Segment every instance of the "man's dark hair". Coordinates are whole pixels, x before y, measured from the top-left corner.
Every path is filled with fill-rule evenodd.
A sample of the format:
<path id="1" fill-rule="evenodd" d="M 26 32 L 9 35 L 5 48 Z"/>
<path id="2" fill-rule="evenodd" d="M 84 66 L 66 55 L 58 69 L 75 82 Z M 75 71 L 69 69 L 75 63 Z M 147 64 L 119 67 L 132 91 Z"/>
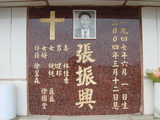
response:
<path id="1" fill-rule="evenodd" d="M 88 15 L 90 19 L 91 17 L 91 15 L 87 12 L 81 12 L 78 17 L 79 18 L 81 18 L 82 15 Z"/>

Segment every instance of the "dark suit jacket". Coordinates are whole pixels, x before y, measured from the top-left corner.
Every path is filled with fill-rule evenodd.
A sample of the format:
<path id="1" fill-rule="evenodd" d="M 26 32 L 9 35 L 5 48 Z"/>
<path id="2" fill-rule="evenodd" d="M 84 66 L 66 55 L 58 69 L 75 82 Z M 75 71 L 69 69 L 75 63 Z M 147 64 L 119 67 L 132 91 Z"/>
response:
<path id="1" fill-rule="evenodd" d="M 81 29 L 82 28 L 79 28 L 75 30 L 75 37 L 77 37 L 82 38 Z M 94 38 L 95 36 L 95 30 L 93 28 L 89 28 L 90 32 L 89 38 Z"/>

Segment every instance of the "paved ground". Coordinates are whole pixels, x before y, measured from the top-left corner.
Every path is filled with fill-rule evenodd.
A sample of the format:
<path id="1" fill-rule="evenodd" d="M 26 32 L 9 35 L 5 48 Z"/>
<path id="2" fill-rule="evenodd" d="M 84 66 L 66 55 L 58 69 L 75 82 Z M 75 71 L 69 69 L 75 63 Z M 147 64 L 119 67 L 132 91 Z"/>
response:
<path id="1" fill-rule="evenodd" d="M 155 118 L 154 116 L 150 115 L 105 115 L 103 116 L 60 116 L 62 117 L 56 116 L 34 116 L 22 117 L 18 117 L 12 120 L 160 120 L 160 118 Z"/>

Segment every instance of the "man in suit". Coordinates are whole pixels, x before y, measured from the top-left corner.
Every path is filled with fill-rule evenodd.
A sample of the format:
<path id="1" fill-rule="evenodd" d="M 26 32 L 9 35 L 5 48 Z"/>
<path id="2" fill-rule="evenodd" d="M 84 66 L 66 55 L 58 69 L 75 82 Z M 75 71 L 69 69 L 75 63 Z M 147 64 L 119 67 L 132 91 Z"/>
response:
<path id="1" fill-rule="evenodd" d="M 75 30 L 75 37 L 77 38 L 88 39 L 86 38 L 90 39 L 95 38 L 95 30 L 94 29 L 89 27 L 89 26 L 91 22 L 91 15 L 87 12 L 81 12 L 78 17 L 80 25 L 81 25 L 81 27 Z"/>

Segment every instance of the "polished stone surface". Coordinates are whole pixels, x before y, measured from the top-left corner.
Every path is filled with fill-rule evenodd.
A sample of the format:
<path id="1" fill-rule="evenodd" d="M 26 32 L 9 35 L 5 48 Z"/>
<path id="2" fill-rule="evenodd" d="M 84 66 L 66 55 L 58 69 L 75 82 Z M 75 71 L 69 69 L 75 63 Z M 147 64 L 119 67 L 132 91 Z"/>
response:
<path id="1" fill-rule="evenodd" d="M 141 45 L 140 12 L 140 7 L 46 7 L 36 8 L 32 7 L 28 9 L 28 59 L 28 75 L 27 75 L 29 90 L 29 113 L 32 115 L 104 115 L 127 114 L 141 113 L 142 103 L 141 84 L 142 86 L 141 71 L 142 62 L 141 55 L 141 51 L 142 43 Z M 73 10 L 96 10 L 96 39 L 91 40 L 85 39 L 77 40 L 73 39 Z M 50 11 L 55 11 L 55 18 L 65 18 L 64 22 L 59 22 L 55 23 L 55 40 L 50 40 L 50 23 L 41 23 L 40 19 L 50 18 Z"/>

